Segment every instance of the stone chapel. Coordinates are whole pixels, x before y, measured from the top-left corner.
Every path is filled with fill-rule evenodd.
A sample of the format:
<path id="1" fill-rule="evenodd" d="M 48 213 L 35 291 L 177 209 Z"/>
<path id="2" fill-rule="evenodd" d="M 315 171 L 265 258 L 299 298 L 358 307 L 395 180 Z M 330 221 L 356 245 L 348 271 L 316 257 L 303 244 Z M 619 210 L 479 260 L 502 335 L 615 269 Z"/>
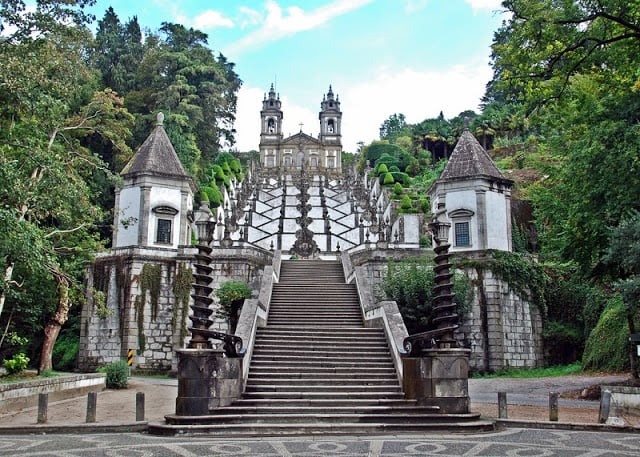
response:
<path id="1" fill-rule="evenodd" d="M 268 93 L 264 97 L 262 104 L 260 142 L 259 146 L 261 165 L 267 169 L 299 169 L 304 168 L 309 171 L 337 173 L 341 172 L 342 141 L 341 136 L 341 121 L 342 115 L 339 98 L 333 91 L 331 85 L 321 101 L 319 114 L 320 132 L 316 138 L 301 131 L 285 138 L 283 134 L 282 123 L 284 117 L 280 97 L 276 93 L 272 83 Z"/>

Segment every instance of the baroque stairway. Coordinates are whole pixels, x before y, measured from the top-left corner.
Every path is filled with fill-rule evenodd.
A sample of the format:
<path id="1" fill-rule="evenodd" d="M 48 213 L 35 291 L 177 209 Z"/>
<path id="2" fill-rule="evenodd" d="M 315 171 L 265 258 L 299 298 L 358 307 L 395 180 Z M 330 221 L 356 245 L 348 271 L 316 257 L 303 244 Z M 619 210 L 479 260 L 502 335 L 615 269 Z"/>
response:
<path id="1" fill-rule="evenodd" d="M 342 265 L 336 261 L 310 260 L 290 260 L 282 262 L 279 283 L 274 284 L 267 325 L 258 329 L 246 387 L 242 398 L 227 406 L 212 410 L 210 415 L 188 417 L 188 423 L 178 416 L 168 416 L 166 425 L 154 431 L 161 434 L 214 434 L 224 436 L 315 434 L 357 434 L 413 432 L 444 430 L 468 431 L 491 430 L 494 424 L 479 419 L 477 414 L 441 414 L 436 406 L 417 405 L 413 400 L 405 400 L 383 330 L 364 327 L 356 285 L 345 283 Z"/>

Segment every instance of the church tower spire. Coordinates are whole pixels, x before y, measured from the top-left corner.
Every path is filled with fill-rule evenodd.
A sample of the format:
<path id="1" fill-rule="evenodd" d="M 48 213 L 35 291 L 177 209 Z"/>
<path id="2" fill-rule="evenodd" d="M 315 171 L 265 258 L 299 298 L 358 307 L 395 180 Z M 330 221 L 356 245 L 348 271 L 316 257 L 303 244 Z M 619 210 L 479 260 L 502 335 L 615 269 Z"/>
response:
<path id="1" fill-rule="evenodd" d="M 261 114 L 261 140 L 267 140 L 282 139 L 282 125 L 283 113 L 281 109 L 281 103 L 279 95 L 276 94 L 273 83 L 272 82 L 269 92 L 264 96 Z"/>
<path id="2" fill-rule="evenodd" d="M 331 84 L 328 91 L 323 97 L 321 104 L 321 109 L 319 114 L 320 126 L 320 134 L 319 139 L 322 141 L 328 140 L 327 141 L 341 143 L 341 119 L 342 113 L 340 110 L 340 102 L 338 96 L 334 94 Z"/>

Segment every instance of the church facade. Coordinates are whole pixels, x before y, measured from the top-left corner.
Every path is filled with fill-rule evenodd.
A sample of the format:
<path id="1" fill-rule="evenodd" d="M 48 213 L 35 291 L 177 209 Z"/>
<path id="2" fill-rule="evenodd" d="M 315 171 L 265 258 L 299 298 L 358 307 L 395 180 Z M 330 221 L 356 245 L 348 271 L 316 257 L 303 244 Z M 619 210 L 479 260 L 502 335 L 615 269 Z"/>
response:
<path id="1" fill-rule="evenodd" d="M 272 84 L 270 89 L 263 99 L 261 114 L 261 128 L 259 149 L 261 165 L 265 169 L 274 171 L 304 169 L 310 171 L 336 173 L 341 172 L 342 141 L 341 128 L 342 113 L 340 109 L 339 97 L 334 95 L 331 85 L 328 92 L 323 97 L 319 113 L 320 131 L 317 138 L 302 132 L 302 128 L 298 133 L 284 138 L 282 129 L 283 113 L 281 101 Z"/>

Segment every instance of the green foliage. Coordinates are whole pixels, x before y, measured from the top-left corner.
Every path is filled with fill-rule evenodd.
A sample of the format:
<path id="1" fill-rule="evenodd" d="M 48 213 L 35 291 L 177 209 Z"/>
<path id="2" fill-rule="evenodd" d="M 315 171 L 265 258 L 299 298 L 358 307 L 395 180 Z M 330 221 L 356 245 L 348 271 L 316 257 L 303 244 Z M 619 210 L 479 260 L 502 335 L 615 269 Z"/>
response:
<path id="1" fill-rule="evenodd" d="M 581 373 L 583 369 L 581 362 L 576 362 L 566 365 L 559 365 L 542 368 L 533 368 L 529 369 L 525 368 L 516 368 L 510 367 L 493 373 L 480 375 L 476 377 L 483 378 L 540 378 L 564 376 L 573 375 Z"/>
<path id="2" fill-rule="evenodd" d="M 409 334 L 425 331 L 431 328 L 434 279 L 433 261 L 424 259 L 413 259 L 396 262 L 392 262 L 388 264 L 387 274 L 383 281 L 380 292 L 384 299 L 396 300 Z M 455 294 L 459 313 L 464 313 L 468 308 L 473 297 L 471 283 L 466 276 L 456 273 L 453 282 L 453 290 Z"/>
<path id="3" fill-rule="evenodd" d="M 619 269 L 619 273 L 622 278 L 615 285 L 616 289 L 620 292 L 626 305 L 637 311 L 640 300 L 640 212 L 634 211 L 630 217 L 623 220 L 618 227 L 613 230 L 610 237 L 608 250 L 604 258 L 605 262 L 614 266 Z"/>
<path id="4" fill-rule="evenodd" d="M 583 365 L 586 370 L 622 371 L 629 368 L 629 329 L 627 319 L 627 311 L 620 296 L 613 298 L 609 301 L 596 326 L 588 337 L 583 354 Z"/>
<path id="5" fill-rule="evenodd" d="M 584 336 L 581 328 L 574 324 L 564 322 L 548 320 L 544 325 L 543 336 L 545 350 L 547 354 L 545 362 L 550 365 L 559 365 L 574 362 L 578 359 L 584 345 Z"/>
<path id="6" fill-rule="evenodd" d="M 108 307 L 106 301 L 106 293 L 97 289 L 93 288 L 91 291 L 93 298 L 94 303 L 97 316 L 101 319 L 105 319 L 109 317 L 113 314 L 113 310 Z"/>
<path id="7" fill-rule="evenodd" d="M 129 367 L 126 360 L 119 360 L 105 365 L 106 381 L 106 387 L 110 389 L 126 389 L 128 385 Z"/>
<path id="8" fill-rule="evenodd" d="M 220 307 L 217 314 L 221 317 L 229 320 L 231 334 L 235 332 L 236 327 L 239 316 L 244 300 L 252 297 L 252 290 L 244 281 L 230 280 L 221 284 L 219 288 L 215 291 L 215 295 L 219 298 L 220 303 Z"/>
<path id="9" fill-rule="evenodd" d="M 12 358 L 3 360 L 3 367 L 7 370 L 8 374 L 18 374 L 26 369 L 30 360 L 24 353 L 16 353 Z"/>
<path id="10" fill-rule="evenodd" d="M 400 207 L 401 212 L 406 213 L 412 212 L 413 208 L 412 202 L 409 196 L 405 194 L 402 198 L 401 202 Z"/>
<path id="11" fill-rule="evenodd" d="M 398 182 L 394 184 L 393 189 L 393 198 L 396 199 L 401 197 L 403 193 L 403 187 L 401 183 Z"/>
<path id="12" fill-rule="evenodd" d="M 375 173 L 378 175 L 383 175 L 389 172 L 388 167 L 385 163 L 380 163 L 375 169 Z"/>
<path id="13" fill-rule="evenodd" d="M 463 259 L 459 261 L 459 266 L 469 266 L 475 268 L 487 268 L 508 283 L 511 288 L 521 297 L 537 306 L 541 311 L 544 317 L 547 312 L 547 307 L 545 291 L 549 282 L 549 278 L 541 264 L 536 263 L 533 258 L 524 254 L 512 252 L 496 250 L 488 250 L 487 252 L 490 258 L 488 262 L 478 262 L 470 259 L 468 260 Z"/>
<path id="14" fill-rule="evenodd" d="M 383 185 L 390 185 L 395 183 L 395 181 L 392 174 L 388 172 L 380 175 L 380 179 Z"/>
<path id="15" fill-rule="evenodd" d="M 79 335 L 74 332 L 63 332 L 59 337 L 56 342 L 53 352 L 53 363 L 56 370 L 68 372 L 73 371 L 76 367 L 76 363 L 80 347 Z"/>
<path id="16" fill-rule="evenodd" d="M 187 332 L 187 318 L 189 307 L 189 300 L 193 284 L 195 280 L 190 267 L 182 265 L 176 270 L 173 286 L 173 290 L 176 301 L 173 307 L 172 322 L 172 328 L 176 329 L 176 327 L 179 323 L 179 329 L 180 341 L 183 342 Z"/>

